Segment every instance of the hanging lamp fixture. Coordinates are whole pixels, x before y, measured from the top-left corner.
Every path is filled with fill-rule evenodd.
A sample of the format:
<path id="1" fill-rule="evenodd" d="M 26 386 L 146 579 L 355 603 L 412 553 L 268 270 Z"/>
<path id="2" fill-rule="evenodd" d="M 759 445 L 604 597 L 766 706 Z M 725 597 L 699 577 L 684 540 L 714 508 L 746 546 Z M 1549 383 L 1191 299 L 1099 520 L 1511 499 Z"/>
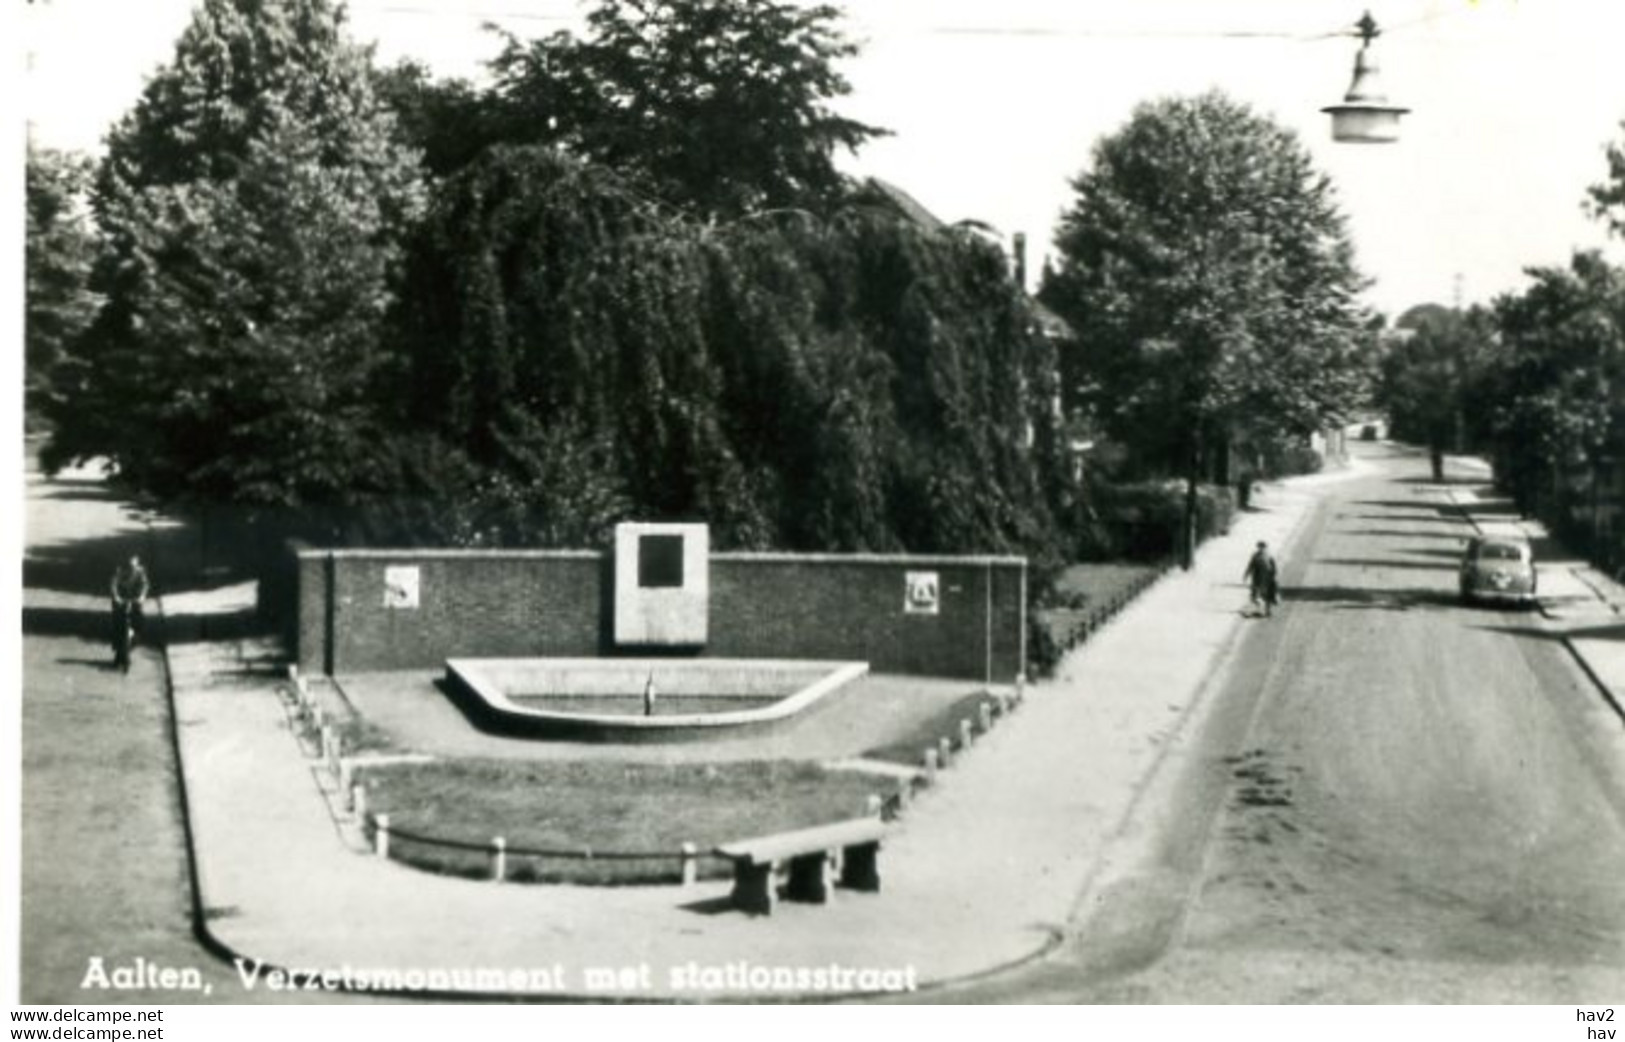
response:
<path id="1" fill-rule="evenodd" d="M 1400 117 L 1411 110 L 1391 105 L 1379 84 L 1377 63 L 1372 54 L 1371 43 L 1381 33 L 1368 10 L 1356 25 L 1362 44 L 1357 54 L 1352 81 L 1342 104 L 1327 107 L 1321 110 L 1332 115 L 1332 136 L 1335 141 L 1349 143 L 1389 143 L 1398 140 Z"/>

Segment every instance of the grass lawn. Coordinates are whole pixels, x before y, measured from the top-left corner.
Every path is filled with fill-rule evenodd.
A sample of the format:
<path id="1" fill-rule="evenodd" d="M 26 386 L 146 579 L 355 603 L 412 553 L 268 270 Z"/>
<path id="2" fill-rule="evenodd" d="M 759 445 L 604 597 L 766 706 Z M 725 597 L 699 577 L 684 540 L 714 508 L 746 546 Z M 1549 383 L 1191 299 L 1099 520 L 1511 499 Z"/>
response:
<path id="1" fill-rule="evenodd" d="M 670 882 L 680 877 L 680 846 L 690 841 L 702 852 L 728 841 L 862 816 L 869 793 L 888 792 L 895 786 L 867 774 L 827 770 L 815 763 L 787 761 L 746 761 L 714 764 L 601 761 L 523 761 L 508 759 L 460 759 L 381 765 L 357 773 L 368 786 L 368 809 L 390 815 L 392 857 L 432 871 L 483 878 L 491 873 L 490 841 L 500 835 L 508 841 L 508 878 L 519 881 L 557 881 L 600 884 Z M 717 874 L 725 865 L 707 857 L 700 865 L 705 874 Z M 526 855 L 525 850 L 555 852 L 553 856 Z"/>

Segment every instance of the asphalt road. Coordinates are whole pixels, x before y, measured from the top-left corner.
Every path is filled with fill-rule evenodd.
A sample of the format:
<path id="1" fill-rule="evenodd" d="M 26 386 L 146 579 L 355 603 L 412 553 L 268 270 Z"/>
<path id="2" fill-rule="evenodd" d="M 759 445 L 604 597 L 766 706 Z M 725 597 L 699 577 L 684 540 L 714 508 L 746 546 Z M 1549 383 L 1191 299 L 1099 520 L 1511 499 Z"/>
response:
<path id="1" fill-rule="evenodd" d="M 953 1000 L 1216 1003 L 1571 1002 L 1614 1001 L 1625 992 L 1625 728 L 1533 612 L 1461 607 L 1455 597 L 1456 561 L 1469 528 L 1415 454 L 1364 446 L 1376 475 L 1332 486 L 1284 566 L 1284 611 L 1250 623 L 1176 776 L 1158 785 L 1141 849 L 1123 853 L 1133 866 L 1090 898 L 1076 935 L 1047 963 L 952 992 Z"/>

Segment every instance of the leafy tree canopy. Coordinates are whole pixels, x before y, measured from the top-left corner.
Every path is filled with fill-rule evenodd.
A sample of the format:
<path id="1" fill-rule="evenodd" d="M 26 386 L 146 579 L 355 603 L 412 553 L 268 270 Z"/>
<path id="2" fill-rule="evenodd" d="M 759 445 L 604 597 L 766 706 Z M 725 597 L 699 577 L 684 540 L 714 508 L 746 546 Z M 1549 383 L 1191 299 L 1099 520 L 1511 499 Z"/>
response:
<path id="1" fill-rule="evenodd" d="M 389 67 L 376 71 L 374 89 L 379 97 L 395 114 L 399 142 L 421 151 L 425 170 L 434 175 L 445 176 L 467 165 L 481 150 L 502 137 L 505 124 L 500 103 L 469 82 L 459 78 L 435 79 L 427 66 L 415 60 L 404 59 Z"/>
<path id="2" fill-rule="evenodd" d="M 46 462 L 106 453 L 129 484 L 160 496 L 281 506 L 342 502 L 364 491 L 374 471 L 368 461 L 375 443 L 372 390 L 402 231 L 422 206 L 417 157 L 397 143 L 392 118 L 374 98 L 367 53 L 346 39 L 341 11 L 327 0 L 204 0 L 178 42 L 174 58 L 150 80 L 138 105 L 115 127 L 98 177 L 97 214 L 108 248 L 97 277 L 107 300 L 74 363 L 73 380 Z"/>
<path id="3" fill-rule="evenodd" d="M 25 179 L 26 192 L 25 267 L 26 291 L 25 342 L 26 376 L 26 409 L 31 423 L 51 407 L 58 370 L 75 340 L 92 321 L 100 301 L 88 285 L 97 245 L 94 229 L 89 224 L 86 200 L 93 166 L 82 156 L 28 146 Z"/>
<path id="4" fill-rule="evenodd" d="M 840 192 L 842 181 L 832 162 L 837 149 L 854 150 L 883 131 L 837 114 L 830 105 L 851 90 L 837 65 L 858 50 L 839 30 L 840 10 L 828 5 L 805 6 L 773 0 L 597 0 L 588 13 L 585 36 L 562 32 L 527 43 L 512 37 L 493 65 L 503 112 L 499 138 L 514 143 L 554 143 L 633 178 L 662 201 L 705 215 L 735 215 L 765 208 L 823 206 Z"/>
<path id="5" fill-rule="evenodd" d="M 1588 203 L 1593 214 L 1606 222 L 1611 231 L 1618 235 L 1625 236 L 1625 138 L 1609 144 L 1606 149 L 1608 172 L 1604 180 L 1590 188 Z M 1625 122 L 1621 122 L 1620 130 L 1625 133 Z"/>
<path id="6" fill-rule="evenodd" d="M 434 484 L 465 466 L 486 476 L 442 518 L 458 541 L 597 543 L 612 522 L 629 516 L 709 519 L 722 545 L 832 550 L 1017 551 L 1049 555 L 1057 545 L 1046 483 L 1058 463 L 1052 412 L 1054 359 L 1036 335 L 999 251 L 973 235 L 929 228 L 869 208 L 828 218 L 784 213 L 717 226 L 649 205 L 614 174 L 537 147 L 490 150 L 444 187 L 414 258 L 403 334 L 414 349 L 405 385 L 418 389 L 413 425 L 438 437 L 411 466 L 423 502 L 446 502 Z"/>
<path id="7" fill-rule="evenodd" d="M 1504 296 L 1496 302 L 1495 315 L 1506 353 L 1499 370 L 1495 422 L 1505 474 L 1528 507 L 1542 477 L 1625 455 L 1625 271 L 1608 263 L 1596 251 L 1576 253 L 1569 267 L 1531 269 L 1533 284 L 1521 294 Z"/>
<path id="8" fill-rule="evenodd" d="M 1061 261 L 1043 287 L 1042 298 L 1073 324 L 1100 389 L 1103 417 L 1116 435 L 1151 461 L 1186 469 L 1196 464 L 1204 432 L 1250 423 L 1266 430 L 1308 430 L 1356 404 L 1369 377 L 1365 332 L 1354 296 L 1363 285 L 1329 179 L 1314 170 L 1306 151 L 1292 133 L 1217 92 L 1142 105 L 1121 130 L 1097 143 L 1090 168 L 1072 181 L 1077 195 L 1056 236 Z"/>
<path id="9" fill-rule="evenodd" d="M 1497 360 L 1497 341 L 1492 314 L 1477 306 L 1464 312 L 1426 303 L 1407 310 L 1395 324 L 1401 335 L 1393 338 L 1381 362 L 1376 398 L 1389 412 L 1394 436 L 1428 445 L 1440 465 L 1444 451 L 1463 451 L 1486 442 L 1491 402 L 1490 378 Z"/>

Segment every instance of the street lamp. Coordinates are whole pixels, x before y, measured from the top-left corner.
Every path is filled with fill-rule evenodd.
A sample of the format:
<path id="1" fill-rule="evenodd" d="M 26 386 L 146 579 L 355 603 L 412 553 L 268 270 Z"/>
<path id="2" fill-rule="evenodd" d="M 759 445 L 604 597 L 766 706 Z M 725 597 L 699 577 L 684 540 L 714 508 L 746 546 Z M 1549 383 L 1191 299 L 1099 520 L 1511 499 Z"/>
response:
<path id="1" fill-rule="evenodd" d="M 1335 141 L 1349 143 L 1386 143 L 1398 140 L 1400 116 L 1411 110 L 1390 105 L 1378 82 L 1378 68 L 1370 49 L 1371 41 L 1381 33 L 1368 10 L 1356 25 L 1363 44 L 1357 54 L 1352 82 L 1342 104 L 1327 107 L 1322 110 L 1332 115 L 1332 134 Z"/>

